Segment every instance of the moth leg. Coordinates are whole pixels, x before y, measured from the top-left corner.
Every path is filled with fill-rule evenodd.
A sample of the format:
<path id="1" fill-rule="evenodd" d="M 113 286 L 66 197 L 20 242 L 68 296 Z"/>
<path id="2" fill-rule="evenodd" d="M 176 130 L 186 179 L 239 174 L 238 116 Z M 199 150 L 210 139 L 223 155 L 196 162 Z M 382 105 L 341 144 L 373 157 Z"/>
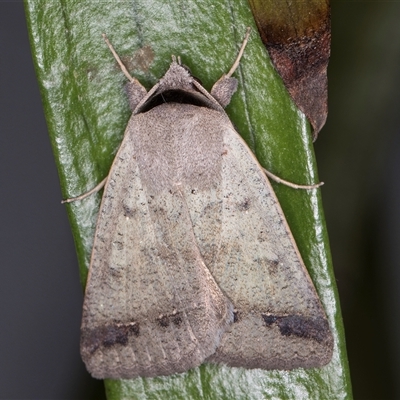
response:
<path id="1" fill-rule="evenodd" d="M 125 76 L 128 78 L 129 82 L 126 86 L 126 90 L 131 110 L 133 111 L 139 103 L 146 95 L 147 91 L 140 83 L 137 79 L 131 76 L 113 47 L 106 35 L 103 33 L 103 37 L 105 41 Z"/>
<path id="2" fill-rule="evenodd" d="M 103 188 L 106 182 L 108 177 L 107 177 L 101 181 L 98 185 L 89 191 L 79 196 L 72 198 L 71 198 L 64 200 L 61 201 L 62 204 L 66 203 L 70 203 L 76 201 L 82 200 L 94 193 L 96 193 Z"/>
<path id="3" fill-rule="evenodd" d="M 273 174 L 269 171 L 267 169 L 263 168 L 264 171 L 267 176 L 272 179 L 278 183 L 280 183 L 295 189 L 306 189 L 304 190 L 316 189 L 325 184 L 323 183 L 325 182 L 320 182 L 316 184 L 310 185 L 300 185 L 284 180 Z"/>
<path id="4" fill-rule="evenodd" d="M 224 109 L 229 103 L 233 94 L 234 94 L 237 88 L 237 80 L 231 77 L 239 65 L 241 57 L 242 57 L 250 35 L 250 27 L 248 27 L 244 39 L 237 57 L 229 72 L 221 77 L 213 86 L 210 93 L 221 105 Z"/>

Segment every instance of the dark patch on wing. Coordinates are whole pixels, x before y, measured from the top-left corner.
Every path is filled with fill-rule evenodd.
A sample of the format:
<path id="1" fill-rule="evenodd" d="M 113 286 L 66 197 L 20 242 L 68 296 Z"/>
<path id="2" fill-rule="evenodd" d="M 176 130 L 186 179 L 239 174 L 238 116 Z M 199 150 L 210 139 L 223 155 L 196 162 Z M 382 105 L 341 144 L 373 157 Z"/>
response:
<path id="1" fill-rule="evenodd" d="M 234 310 L 233 313 L 233 323 L 235 323 L 239 321 L 240 317 L 239 312 L 236 310 Z"/>
<path id="2" fill-rule="evenodd" d="M 268 235 L 266 231 L 262 230 L 263 231 L 260 231 L 257 238 L 258 242 L 262 243 L 263 242 L 267 241 L 268 239 Z"/>
<path id="3" fill-rule="evenodd" d="M 241 211 L 246 211 L 250 209 L 251 204 L 251 200 L 249 198 L 245 198 L 243 201 L 237 204 L 237 208 Z"/>
<path id="4" fill-rule="evenodd" d="M 161 316 L 157 318 L 157 320 L 158 324 L 162 327 L 168 327 L 170 322 L 169 319 L 170 318 L 166 315 L 161 315 Z"/>
<path id="5" fill-rule="evenodd" d="M 182 321 L 182 317 L 181 317 L 180 313 L 174 312 L 172 314 L 168 315 L 161 315 L 157 318 L 157 322 L 160 326 L 165 328 L 167 327 L 172 323 L 177 326 L 181 325 Z"/>
<path id="6" fill-rule="evenodd" d="M 119 250 L 123 250 L 124 247 L 123 242 L 119 241 L 115 241 L 114 243 L 113 241 L 113 245 L 115 245 L 118 251 Z"/>
<path id="7" fill-rule="evenodd" d="M 267 327 L 274 325 L 278 326 L 282 336 L 291 336 L 293 335 L 301 338 L 312 339 L 320 343 L 327 339 L 330 335 L 330 329 L 327 320 L 321 317 L 313 318 L 296 315 L 282 316 L 266 314 L 262 314 L 262 317 Z"/>
<path id="8" fill-rule="evenodd" d="M 134 210 L 125 204 L 123 204 L 123 215 L 126 217 L 132 217 L 134 215 L 135 211 L 136 210 Z"/>
<path id="9" fill-rule="evenodd" d="M 176 314 L 172 316 L 172 322 L 176 325 L 178 326 L 181 325 L 182 321 L 182 319 L 180 315 L 178 314 Z"/>
<path id="10" fill-rule="evenodd" d="M 87 348 L 90 354 L 93 354 L 96 350 L 102 346 L 105 347 L 111 347 L 115 345 L 119 345 L 126 346 L 128 343 L 129 337 L 134 336 L 139 336 L 140 332 L 140 328 L 139 323 L 135 322 L 121 323 L 116 321 L 112 324 L 102 326 L 92 329 L 82 329 L 82 345 Z"/>
<path id="11" fill-rule="evenodd" d="M 277 275 L 279 270 L 279 260 L 275 259 L 273 260 L 269 259 L 265 261 L 270 275 Z"/>

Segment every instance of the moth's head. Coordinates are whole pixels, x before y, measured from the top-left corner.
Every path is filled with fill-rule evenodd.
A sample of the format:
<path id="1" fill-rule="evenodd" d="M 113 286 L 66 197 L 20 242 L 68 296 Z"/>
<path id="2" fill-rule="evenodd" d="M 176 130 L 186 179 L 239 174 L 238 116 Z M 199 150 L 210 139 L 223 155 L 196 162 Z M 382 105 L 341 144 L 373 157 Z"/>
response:
<path id="1" fill-rule="evenodd" d="M 206 91 L 205 89 L 201 87 L 201 83 L 197 78 L 193 77 L 188 67 L 182 65 L 179 57 L 172 56 L 172 62 L 169 68 L 163 77 L 159 81 L 154 90 L 148 92 L 151 94 L 136 112 L 144 112 L 160 104 L 168 102 L 183 103 L 212 108 L 216 108 L 215 104 L 219 104 L 212 100 L 212 97 L 205 95 Z"/>
<path id="2" fill-rule="evenodd" d="M 160 89 L 161 91 L 174 90 L 187 90 L 189 91 L 194 89 L 193 84 L 194 79 L 190 72 L 189 68 L 181 64 L 180 56 L 178 59 L 174 56 L 172 56 L 172 62 L 168 70 L 163 77 L 159 80 Z"/>

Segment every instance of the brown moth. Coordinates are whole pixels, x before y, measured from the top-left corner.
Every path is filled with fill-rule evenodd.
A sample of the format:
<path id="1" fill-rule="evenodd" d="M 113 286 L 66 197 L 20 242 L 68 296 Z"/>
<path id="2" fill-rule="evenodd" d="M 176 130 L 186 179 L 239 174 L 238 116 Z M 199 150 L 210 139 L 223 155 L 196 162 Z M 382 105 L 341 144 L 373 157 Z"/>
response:
<path id="1" fill-rule="evenodd" d="M 262 168 L 223 110 L 236 90 L 238 82 L 231 76 L 237 67 L 248 38 L 248 32 L 238 57 L 229 73 L 217 81 L 209 94 L 175 58 L 168 71 L 148 93 L 138 81 L 130 76 L 106 38 L 107 43 L 129 80 L 128 95 L 133 112 L 108 177 L 91 192 L 69 201 L 81 199 L 106 184 L 98 218 L 83 308 L 81 332 L 81 355 L 89 371 L 95 378 L 129 378 L 168 375 L 185 371 L 208 361 L 238 367 L 272 369 L 291 369 L 299 367 L 317 367 L 328 363 L 332 356 L 333 340 L 327 319 L 274 192 Z"/>

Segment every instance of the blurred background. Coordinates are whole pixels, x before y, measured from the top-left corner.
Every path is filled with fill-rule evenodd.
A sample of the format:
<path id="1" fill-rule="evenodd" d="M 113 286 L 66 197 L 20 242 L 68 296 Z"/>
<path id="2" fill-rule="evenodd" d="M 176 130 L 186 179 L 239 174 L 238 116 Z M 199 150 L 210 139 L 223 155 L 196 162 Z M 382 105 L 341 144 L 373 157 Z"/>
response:
<path id="1" fill-rule="evenodd" d="M 341 302 L 354 395 L 355 399 L 400 399 L 400 179 L 400 2 L 366 1 L 332 1 L 332 54 L 328 70 L 329 113 L 327 122 L 315 144 L 320 177 L 326 183 L 322 191 L 335 271 Z"/>
<path id="2" fill-rule="evenodd" d="M 400 239 L 400 37 L 400 2 L 359 1 L 355 2 L 332 0 L 332 55 L 329 67 L 329 111 L 328 120 L 315 145 L 321 180 L 326 183 L 322 190 L 336 276 L 340 294 L 354 394 L 355 399 L 400 399 Z M 65 209 L 60 204 L 61 194 L 30 52 L 22 1 L 0 1 L 0 253 L 2 261 L 0 284 L 0 399 L 102 399 L 102 382 L 92 380 L 86 372 L 79 355 L 79 333 L 82 299 L 76 256 Z"/>

